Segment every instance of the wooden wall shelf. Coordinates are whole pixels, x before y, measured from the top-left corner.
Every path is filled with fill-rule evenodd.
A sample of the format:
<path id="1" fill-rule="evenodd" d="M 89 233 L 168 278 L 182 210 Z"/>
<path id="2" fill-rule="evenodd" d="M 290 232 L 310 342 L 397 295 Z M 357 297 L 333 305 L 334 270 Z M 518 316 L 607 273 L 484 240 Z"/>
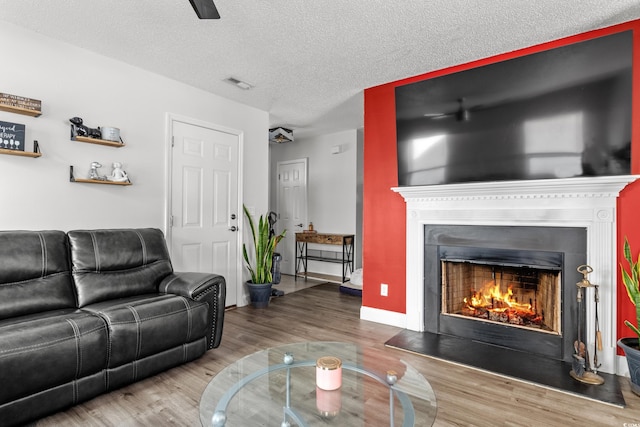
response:
<path id="1" fill-rule="evenodd" d="M 82 183 L 97 184 L 114 185 L 125 186 L 129 186 L 133 184 L 129 181 L 122 182 L 105 180 L 96 180 L 92 179 L 74 178 L 74 171 L 73 166 L 70 166 L 70 182 Z"/>
<path id="2" fill-rule="evenodd" d="M 0 154 L 12 155 L 16 156 L 36 158 L 42 156 L 39 146 L 38 141 L 34 140 L 33 146 L 34 152 L 28 152 L 17 150 L 4 149 L 0 148 Z"/>
<path id="3" fill-rule="evenodd" d="M 71 182 L 82 183 L 98 184 L 115 185 L 126 186 L 133 185 L 129 182 L 117 182 L 104 180 L 95 180 L 87 179 L 75 178 L 71 180 Z"/>
<path id="4" fill-rule="evenodd" d="M 28 152 L 16 150 L 2 149 L 0 149 L 0 154 L 12 155 L 16 156 L 27 157 L 35 158 L 43 156 L 41 152 Z"/>
<path id="5" fill-rule="evenodd" d="M 3 111 L 19 114 L 35 117 L 39 117 L 42 114 L 41 111 L 28 109 L 24 108 L 18 107 L 2 104 L 0 104 L 0 110 Z"/>
<path id="6" fill-rule="evenodd" d="M 82 136 L 76 136 L 71 138 L 71 140 L 80 142 L 89 143 L 107 146 L 119 148 L 124 146 L 126 144 L 119 142 L 94 138 Z"/>

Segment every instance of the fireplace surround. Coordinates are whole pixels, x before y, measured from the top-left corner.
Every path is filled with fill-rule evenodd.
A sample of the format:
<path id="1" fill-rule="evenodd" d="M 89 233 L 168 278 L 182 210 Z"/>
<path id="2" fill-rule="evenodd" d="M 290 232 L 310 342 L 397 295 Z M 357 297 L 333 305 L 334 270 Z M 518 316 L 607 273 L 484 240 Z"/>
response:
<path id="1" fill-rule="evenodd" d="M 568 362 L 572 360 L 573 342 L 577 337 L 577 289 L 575 285 L 582 277 L 575 269 L 586 261 L 586 228 L 511 226 L 458 225 L 436 225 L 428 224 L 424 226 L 425 242 L 424 258 L 425 314 L 424 331 L 460 337 Z"/>
<path id="2" fill-rule="evenodd" d="M 595 270 L 589 277 L 591 282 L 600 286 L 600 298 L 599 319 L 604 348 L 598 355 L 601 372 L 623 374 L 626 369 L 625 364 L 616 357 L 616 280 L 617 274 L 616 208 L 618 195 L 625 186 L 636 180 L 638 176 L 605 177 L 493 182 L 392 188 L 392 190 L 402 195 L 406 203 L 406 311 L 405 324 L 407 329 L 420 332 L 425 331 L 425 325 L 434 322 L 427 315 L 425 306 L 437 296 L 425 293 L 425 265 L 430 266 L 425 256 L 425 226 L 449 226 L 462 225 L 524 227 L 561 227 L 584 229 L 586 233 L 586 262 Z M 586 325 L 594 325 L 595 315 L 592 304 L 587 304 Z M 592 348 L 594 340 L 593 331 L 589 330 L 587 345 Z M 593 301 L 592 293 L 588 293 L 587 300 Z M 565 278 L 571 283 L 573 279 Z"/>

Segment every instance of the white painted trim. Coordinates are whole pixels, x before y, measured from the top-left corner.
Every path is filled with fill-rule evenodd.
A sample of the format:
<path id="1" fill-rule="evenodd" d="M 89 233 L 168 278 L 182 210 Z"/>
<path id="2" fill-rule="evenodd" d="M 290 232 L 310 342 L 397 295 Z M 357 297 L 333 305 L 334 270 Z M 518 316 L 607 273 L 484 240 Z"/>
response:
<path id="1" fill-rule="evenodd" d="M 598 358 L 603 372 L 616 373 L 616 296 L 617 198 L 624 187 L 640 176 L 613 176 L 603 177 L 477 183 L 392 188 L 406 200 L 406 327 L 411 330 L 424 331 L 424 225 L 484 225 L 570 227 L 584 227 L 587 231 L 587 262 L 595 269 L 588 279 L 599 286 L 600 305 L 599 320 L 604 348 Z M 586 299 L 592 303 L 586 306 L 587 325 L 593 325 L 595 321 L 592 291 L 588 291 Z M 592 328 L 587 330 L 587 348 L 593 348 L 595 334 Z"/>
<path id="2" fill-rule="evenodd" d="M 616 374 L 622 376 L 630 377 L 627 361 L 625 356 L 616 355 Z"/>
<path id="3" fill-rule="evenodd" d="M 402 328 L 406 328 L 406 315 L 403 313 L 394 312 L 370 307 L 362 306 L 360 312 L 360 319 Z"/>

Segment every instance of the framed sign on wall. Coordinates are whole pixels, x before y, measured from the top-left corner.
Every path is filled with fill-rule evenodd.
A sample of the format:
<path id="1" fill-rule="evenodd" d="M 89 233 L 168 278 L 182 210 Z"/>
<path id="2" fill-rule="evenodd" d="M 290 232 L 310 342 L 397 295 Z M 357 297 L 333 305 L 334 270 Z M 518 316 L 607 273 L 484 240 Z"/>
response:
<path id="1" fill-rule="evenodd" d="M 0 121 L 0 148 L 23 151 L 25 150 L 25 125 L 15 123 Z"/>
<path id="2" fill-rule="evenodd" d="M 4 93 L 0 93 L 0 110 L 37 117 L 41 115 L 42 102 L 40 100 Z"/>

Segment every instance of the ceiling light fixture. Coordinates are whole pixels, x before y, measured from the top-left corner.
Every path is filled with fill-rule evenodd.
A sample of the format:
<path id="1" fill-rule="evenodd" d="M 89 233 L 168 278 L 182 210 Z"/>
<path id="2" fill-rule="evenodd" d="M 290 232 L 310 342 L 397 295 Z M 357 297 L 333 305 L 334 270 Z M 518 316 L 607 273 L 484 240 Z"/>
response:
<path id="1" fill-rule="evenodd" d="M 293 142 L 294 138 L 293 137 L 293 131 L 289 129 L 281 127 L 269 129 L 269 142 L 282 143 Z"/>
<path id="2" fill-rule="evenodd" d="M 244 81 L 237 79 L 233 77 L 228 78 L 223 81 L 225 81 L 238 87 L 244 90 L 248 90 L 254 87 L 253 85 Z"/>

